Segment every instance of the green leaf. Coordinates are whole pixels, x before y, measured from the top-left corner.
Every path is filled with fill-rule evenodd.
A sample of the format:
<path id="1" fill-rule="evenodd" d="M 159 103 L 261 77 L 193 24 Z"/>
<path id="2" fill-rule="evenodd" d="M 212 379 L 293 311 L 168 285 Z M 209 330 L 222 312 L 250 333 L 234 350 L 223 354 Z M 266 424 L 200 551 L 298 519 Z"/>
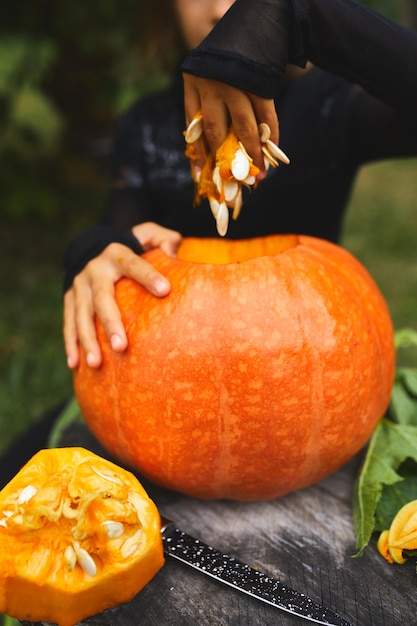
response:
<path id="1" fill-rule="evenodd" d="M 394 384 L 392 392 L 390 408 L 390 414 L 398 424 L 413 425 L 417 425 L 417 403 L 415 399 L 411 397 L 404 385 L 404 380 L 397 380 Z"/>
<path id="2" fill-rule="evenodd" d="M 389 529 L 394 518 L 398 511 L 407 503 L 417 499 L 417 483 L 416 479 L 417 471 L 417 464 L 413 462 L 413 474 L 404 478 L 401 482 L 396 483 L 392 485 L 386 485 L 383 489 L 381 497 L 376 508 L 375 521 L 375 531 L 381 531 Z M 400 469 L 400 475 L 404 475 Z"/>
<path id="3" fill-rule="evenodd" d="M 417 369 L 413 368 L 404 367 L 398 368 L 397 377 L 400 381 L 401 380 L 404 386 L 411 395 L 417 398 Z"/>
<path id="4" fill-rule="evenodd" d="M 64 430 L 70 425 L 78 422 L 83 424 L 83 420 L 79 406 L 75 396 L 72 396 L 71 398 L 65 406 L 60 414 L 55 421 L 53 428 L 49 436 L 48 445 L 49 448 L 58 447 Z"/>
<path id="5" fill-rule="evenodd" d="M 4 615 L 4 626 L 20 626 L 20 621 L 7 615 Z"/>
<path id="6" fill-rule="evenodd" d="M 411 346 L 417 347 L 417 332 L 410 328 L 404 328 L 395 332 L 395 345 L 396 349 L 402 348 L 413 347 Z"/>
<path id="7" fill-rule="evenodd" d="M 405 460 L 410 458 L 417 462 L 417 426 L 413 426 L 396 424 L 390 420 L 384 418 L 376 428 L 371 439 L 356 485 L 353 507 L 353 514 L 357 552 L 355 556 L 360 556 L 368 543 L 375 529 L 375 519 L 377 506 L 381 498 L 383 490 L 386 485 L 394 485 L 404 480 L 397 470 Z"/>
<path id="8" fill-rule="evenodd" d="M 391 402 L 386 416 L 379 424 L 372 435 L 364 461 L 356 481 L 353 506 L 353 513 L 357 552 L 355 556 L 360 556 L 370 540 L 373 532 L 388 529 L 398 510 L 408 502 L 417 499 L 417 368 L 397 366 L 396 377 L 392 391 Z M 395 344 L 397 349 L 417 347 L 417 332 L 408 328 L 395 332 Z"/>

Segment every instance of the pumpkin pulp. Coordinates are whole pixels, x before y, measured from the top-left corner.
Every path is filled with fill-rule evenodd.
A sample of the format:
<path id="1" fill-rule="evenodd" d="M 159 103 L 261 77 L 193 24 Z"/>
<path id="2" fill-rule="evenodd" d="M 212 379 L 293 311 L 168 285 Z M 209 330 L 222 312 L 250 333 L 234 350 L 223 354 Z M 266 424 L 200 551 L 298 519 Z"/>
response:
<path id="1" fill-rule="evenodd" d="M 263 238 L 244 239 L 240 240 L 188 238 L 183 239 L 177 253 L 177 259 L 184 261 L 196 263 L 219 265 L 227 265 L 235 263 L 240 263 L 264 256 L 275 256 L 298 245 L 299 239 L 297 235 L 276 235 Z"/>

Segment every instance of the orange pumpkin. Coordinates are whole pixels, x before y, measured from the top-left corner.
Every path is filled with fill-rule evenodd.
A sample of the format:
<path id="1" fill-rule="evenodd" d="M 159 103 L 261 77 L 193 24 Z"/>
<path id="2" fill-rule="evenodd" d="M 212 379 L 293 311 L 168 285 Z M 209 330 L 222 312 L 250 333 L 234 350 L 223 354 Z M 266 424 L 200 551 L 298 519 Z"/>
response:
<path id="1" fill-rule="evenodd" d="M 185 239 L 175 260 L 154 249 L 143 256 L 170 280 L 173 289 L 168 297 L 159 300 L 131 280 L 123 279 L 116 286 L 116 296 L 128 334 L 129 346 L 124 354 L 112 352 L 99 322 L 96 327 L 103 352 L 103 366 L 91 370 L 83 360 L 74 377 L 75 393 L 88 426 L 108 450 L 158 484 L 201 498 L 252 500 L 271 499 L 316 482 L 338 469 L 364 445 L 388 405 L 394 374 L 394 348 L 392 323 L 383 297 L 365 268 L 347 251 L 331 243 L 306 236 L 284 235 L 242 241 Z"/>
<path id="2" fill-rule="evenodd" d="M 82 448 L 40 450 L 0 492 L 0 611 L 22 620 L 54 622 L 62 626 L 72 626 L 87 617 L 129 600 L 144 587 L 164 563 L 160 527 L 160 519 L 156 507 L 133 474 Z"/>

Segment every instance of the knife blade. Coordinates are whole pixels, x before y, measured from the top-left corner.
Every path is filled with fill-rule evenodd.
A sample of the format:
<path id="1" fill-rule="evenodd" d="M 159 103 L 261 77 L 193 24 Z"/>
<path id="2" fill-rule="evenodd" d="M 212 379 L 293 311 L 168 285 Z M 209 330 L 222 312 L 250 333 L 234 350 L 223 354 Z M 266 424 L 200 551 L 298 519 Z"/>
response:
<path id="1" fill-rule="evenodd" d="M 250 596 L 267 603 L 281 610 L 312 622 L 329 626 L 353 626 L 352 624 L 330 609 L 321 605 L 304 594 L 288 587 L 279 581 L 246 564 L 239 561 L 233 557 L 223 553 L 176 527 L 173 522 L 165 518 L 161 518 L 161 530 L 163 541 L 164 553 L 168 556 L 196 569 L 202 573 L 211 577 Z"/>

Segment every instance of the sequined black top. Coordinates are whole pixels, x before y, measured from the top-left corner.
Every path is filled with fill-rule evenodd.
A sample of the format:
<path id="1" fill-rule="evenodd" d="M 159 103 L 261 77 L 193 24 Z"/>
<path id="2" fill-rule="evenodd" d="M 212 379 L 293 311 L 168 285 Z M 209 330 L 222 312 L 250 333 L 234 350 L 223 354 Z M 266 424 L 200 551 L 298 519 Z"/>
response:
<path id="1" fill-rule="evenodd" d="M 245 193 L 242 211 L 237 221 L 230 222 L 227 237 L 234 239 L 289 232 L 313 235 L 337 242 L 340 238 L 344 214 L 358 169 L 366 163 L 387 158 L 417 155 L 417 33 L 406 29 L 349 0 L 238 0 L 201 45 L 189 55 L 182 66 L 185 71 L 219 79 L 262 95 L 275 98 L 280 124 L 280 145 L 292 160 L 290 165 L 271 169 L 255 191 Z M 118 122 L 114 146 L 113 188 L 102 224 L 78 236 L 69 247 L 66 262 L 65 290 L 71 285 L 74 276 L 111 241 L 120 241 L 140 253 L 140 246 L 129 230 L 135 224 L 152 221 L 181 232 L 183 236 L 217 237 L 216 225 L 207 203 L 193 207 L 194 190 L 188 162 L 184 154 L 184 115 L 181 78 L 179 74 L 170 89 L 137 102 Z M 287 80 L 283 71 L 288 61 L 303 66 L 308 59 L 316 66 L 295 81 Z"/>

